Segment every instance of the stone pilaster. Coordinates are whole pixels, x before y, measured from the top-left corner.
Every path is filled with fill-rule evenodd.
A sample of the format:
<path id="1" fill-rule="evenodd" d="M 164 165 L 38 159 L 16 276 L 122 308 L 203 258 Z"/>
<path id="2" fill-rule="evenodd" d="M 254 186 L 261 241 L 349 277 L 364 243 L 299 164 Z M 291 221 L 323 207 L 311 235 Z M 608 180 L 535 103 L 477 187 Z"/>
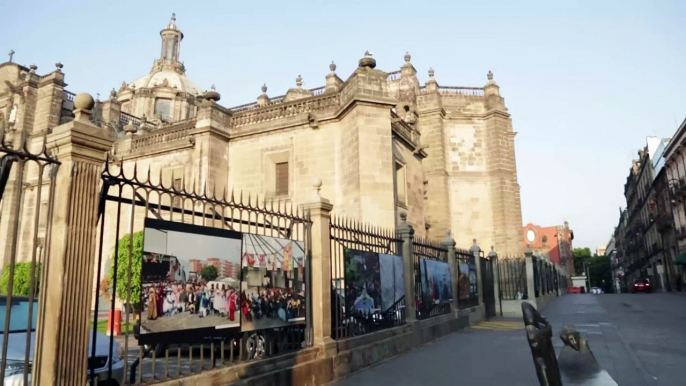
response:
<path id="1" fill-rule="evenodd" d="M 74 121 L 58 126 L 48 138 L 49 147 L 62 163 L 55 180 L 55 198 L 51 240 L 43 268 L 39 300 L 42 311 L 38 325 L 33 372 L 33 384 L 86 385 L 89 333 L 91 329 L 89 320 L 92 289 L 98 216 L 97 212 L 101 170 L 106 152 L 111 149 L 112 141 L 106 131 L 94 126 L 88 121 L 89 111 L 94 106 L 93 98 L 86 94 L 79 94 L 74 102 L 76 108 Z"/>
<path id="2" fill-rule="evenodd" d="M 481 266 L 481 259 L 480 255 L 481 249 L 477 244 L 477 240 L 473 238 L 473 244 L 470 250 L 475 258 L 475 262 L 477 279 L 477 283 L 478 301 L 479 307 L 484 308 L 483 293 L 483 282 Z"/>
<path id="3" fill-rule="evenodd" d="M 442 100 L 438 90 L 438 85 L 434 77 L 434 71 L 430 70 L 430 77 L 426 84 L 426 93 L 421 95 L 421 99 L 418 123 L 418 129 L 421 134 L 421 142 L 428 156 L 423 162 L 427 182 L 425 207 L 426 213 L 426 221 L 429 226 L 428 237 L 437 239 L 443 236 L 443 230 L 451 228 L 451 209 L 449 195 L 449 177 L 447 169 L 447 162 L 445 148 L 446 144 L 444 120 L 446 114 L 442 106 Z"/>
<path id="4" fill-rule="evenodd" d="M 404 268 L 405 300 L 405 316 L 407 324 L 411 324 L 416 321 L 415 284 L 415 268 L 413 252 L 413 243 L 414 231 L 413 227 L 406 222 L 407 214 L 404 212 L 400 213 L 401 222 L 397 228 L 398 237 L 403 240 L 402 249 L 401 253 L 403 258 Z"/>
<path id="5" fill-rule="evenodd" d="M 527 292 L 527 301 L 535 307 L 537 307 L 535 292 L 534 267 L 533 251 L 528 248 L 525 251 L 526 274 Z"/>
<path id="6" fill-rule="evenodd" d="M 450 274 L 451 278 L 453 301 L 451 304 L 451 311 L 458 311 L 458 302 L 459 298 L 458 293 L 458 268 L 456 256 L 455 247 L 456 242 L 451 236 L 451 232 L 448 228 L 446 231 L 446 237 L 442 241 L 441 245 L 448 250 L 448 261 L 450 269 Z"/>
<path id="7" fill-rule="evenodd" d="M 313 183 L 314 192 L 307 202 L 300 205 L 303 210 L 310 215 L 311 223 L 311 254 L 310 261 L 311 275 L 310 292 L 312 308 L 313 344 L 320 348 L 323 355 L 328 357 L 336 354 L 336 345 L 331 336 L 331 267 L 330 232 L 331 211 L 334 206 L 326 199 L 321 197 L 319 193 L 322 185 L 321 180 L 315 179 Z"/>
<path id="8" fill-rule="evenodd" d="M 491 250 L 488 255 L 489 259 L 491 262 L 493 269 L 494 296 L 495 300 L 496 312 L 502 314 L 500 298 L 499 283 L 499 274 L 498 255 L 496 251 L 494 250 L 494 246 L 491 246 Z"/>

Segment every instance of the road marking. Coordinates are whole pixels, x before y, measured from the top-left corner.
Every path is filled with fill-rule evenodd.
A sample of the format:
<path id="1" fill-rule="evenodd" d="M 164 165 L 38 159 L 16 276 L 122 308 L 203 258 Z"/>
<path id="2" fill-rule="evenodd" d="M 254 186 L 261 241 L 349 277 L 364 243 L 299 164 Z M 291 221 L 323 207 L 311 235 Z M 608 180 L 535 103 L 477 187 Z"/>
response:
<path id="1" fill-rule="evenodd" d="M 524 329 L 524 322 L 504 321 L 485 321 L 472 326 L 471 325 L 471 329 L 487 330 L 508 331 L 520 330 Z"/>

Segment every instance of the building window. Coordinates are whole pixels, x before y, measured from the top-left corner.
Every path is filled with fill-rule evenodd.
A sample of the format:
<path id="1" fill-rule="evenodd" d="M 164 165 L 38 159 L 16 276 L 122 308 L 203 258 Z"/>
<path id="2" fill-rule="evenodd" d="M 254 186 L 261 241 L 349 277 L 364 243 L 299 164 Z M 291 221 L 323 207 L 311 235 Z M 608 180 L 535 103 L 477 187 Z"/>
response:
<path id="1" fill-rule="evenodd" d="M 159 99 L 159 98 L 155 100 L 154 113 L 157 117 L 157 114 L 163 118 L 171 118 L 171 100 L 167 99 Z"/>
<path id="2" fill-rule="evenodd" d="M 275 164 L 275 196 L 288 196 L 289 192 L 289 166 L 288 162 L 280 162 Z"/>
<path id="3" fill-rule="evenodd" d="M 395 164 L 395 170 L 396 192 L 398 205 L 405 206 L 407 205 L 407 196 L 406 192 L 407 190 L 406 175 L 405 166 L 397 161 Z"/>
<path id="4" fill-rule="evenodd" d="M 541 237 L 541 241 L 544 245 L 547 241 L 547 236 L 545 235 L 544 235 Z"/>
<path id="5" fill-rule="evenodd" d="M 172 168 L 164 169 L 162 172 L 162 184 L 166 189 L 172 188 L 178 191 L 182 191 L 184 187 L 182 183 L 183 179 L 184 171 L 184 167 L 174 167 Z M 182 198 L 176 194 L 172 194 L 162 193 L 162 205 L 169 205 L 170 201 L 174 207 L 179 208 L 181 207 L 183 202 Z M 170 200 L 170 196 L 172 196 L 174 200 Z"/>

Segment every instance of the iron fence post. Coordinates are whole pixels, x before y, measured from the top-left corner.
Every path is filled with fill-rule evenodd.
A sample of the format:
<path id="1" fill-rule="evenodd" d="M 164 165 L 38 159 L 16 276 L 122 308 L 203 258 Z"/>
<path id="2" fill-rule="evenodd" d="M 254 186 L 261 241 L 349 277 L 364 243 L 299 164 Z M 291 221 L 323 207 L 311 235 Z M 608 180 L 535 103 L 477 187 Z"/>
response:
<path id="1" fill-rule="evenodd" d="M 447 256 L 449 265 L 451 281 L 451 288 L 453 299 L 451 306 L 451 311 L 458 311 L 458 298 L 459 300 L 458 291 L 458 268 L 456 260 L 455 246 L 456 242 L 451 236 L 451 230 L 447 228 L 446 233 L 446 237 L 442 240 L 441 245 L 443 248 L 447 249 Z"/>
<path id="2" fill-rule="evenodd" d="M 405 299 L 406 310 L 405 308 L 406 324 L 413 324 L 417 319 L 416 313 L 415 290 L 415 275 L 417 274 L 415 271 L 413 251 L 413 243 L 414 231 L 413 227 L 406 222 L 407 218 L 407 213 L 403 212 L 400 214 L 401 222 L 397 229 L 398 237 L 403 240 L 402 249 L 402 255 L 404 263 Z"/>
<path id="3" fill-rule="evenodd" d="M 528 297 L 527 301 L 537 308 L 537 303 L 535 287 L 534 274 L 534 265 L 533 252 L 529 247 L 525 251 L 525 257 L 526 281 L 527 287 Z"/>
<path id="4" fill-rule="evenodd" d="M 488 255 L 492 265 L 493 273 L 494 290 L 495 302 L 498 308 L 496 312 L 502 316 L 502 303 L 500 291 L 500 272 L 499 274 L 500 268 L 498 262 L 498 255 L 493 246 L 491 246 L 491 250 Z"/>

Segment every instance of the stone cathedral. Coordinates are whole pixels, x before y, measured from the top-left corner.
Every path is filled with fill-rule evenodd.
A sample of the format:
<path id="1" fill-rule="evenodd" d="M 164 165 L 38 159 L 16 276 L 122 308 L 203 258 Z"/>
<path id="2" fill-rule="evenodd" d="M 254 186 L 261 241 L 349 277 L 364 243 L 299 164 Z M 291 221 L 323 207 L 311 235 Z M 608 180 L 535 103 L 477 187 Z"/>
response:
<path id="1" fill-rule="evenodd" d="M 388 72 L 379 69 L 372 53 L 365 53 L 354 72 L 342 80 L 332 62 L 319 88 L 306 89 L 299 75 L 283 96 L 270 96 L 265 85 L 255 101 L 236 107 L 223 106 L 217 89 L 203 91 L 185 76 L 179 45 L 184 37 L 174 17 L 161 32 L 161 53 L 147 75 L 113 89 L 107 101 L 96 101 L 89 118 L 111 141 L 110 154 L 124 168 L 150 169 L 152 175 L 160 175 L 166 186 L 195 183 L 198 192 L 204 186 L 242 191 L 262 200 L 282 200 L 296 205 L 312 194 L 312 179 L 322 180 L 321 195 L 332 202 L 335 214 L 386 228 L 395 228 L 403 211 L 418 236 L 440 241 L 450 229 L 460 248 L 468 248 L 474 238 L 484 250 L 492 244 L 501 255 L 520 253 L 522 221 L 511 117 L 491 72 L 484 87 L 440 86 L 432 68 L 428 70 L 429 80 L 420 85 L 409 54 L 405 54 L 399 69 Z M 0 128 L 13 135 L 25 132 L 38 142 L 46 132 L 73 119 L 74 94 L 66 90 L 65 75 L 59 62 L 49 74 L 39 76 L 36 65 L 25 67 L 11 61 L 0 65 Z M 21 225 L 16 232 L 9 224 L 14 212 L 4 204 L 0 209 L 0 239 L 33 238 L 31 225 Z M 37 176 L 28 176 L 33 183 L 25 184 L 21 215 L 29 218 L 45 202 L 37 202 Z M 105 255 L 112 256 L 116 223 L 105 229 Z M 7 265 L 10 251 L 3 245 L 0 256 Z M 18 261 L 29 259 L 31 251 L 19 250 Z M 130 223 L 123 214 L 120 226 L 125 233 Z M 143 212 L 137 214 L 134 223 L 142 229 Z M 8 182 L 5 195 L 16 194 Z M 36 237 L 44 237 L 44 220 Z M 24 173 L 37 173 L 29 168 Z"/>

